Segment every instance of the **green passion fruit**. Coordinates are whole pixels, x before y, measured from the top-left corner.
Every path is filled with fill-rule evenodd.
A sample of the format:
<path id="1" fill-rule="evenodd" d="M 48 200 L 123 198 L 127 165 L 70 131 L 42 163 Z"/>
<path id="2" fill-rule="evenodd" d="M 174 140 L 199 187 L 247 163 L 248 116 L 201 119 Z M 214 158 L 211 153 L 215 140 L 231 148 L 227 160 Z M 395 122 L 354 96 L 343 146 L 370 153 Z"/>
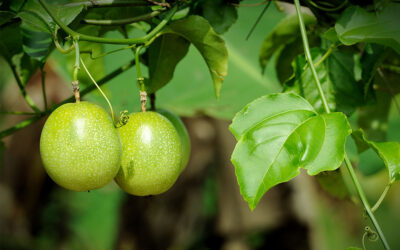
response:
<path id="1" fill-rule="evenodd" d="M 182 158 L 181 165 L 181 172 L 184 170 L 190 158 L 191 146 L 190 138 L 187 130 L 184 124 L 180 118 L 178 116 L 171 112 L 167 110 L 163 109 L 157 109 L 156 112 L 161 114 L 169 120 L 174 126 L 177 131 L 181 141 Z"/>
<path id="2" fill-rule="evenodd" d="M 182 154 L 181 141 L 178 133 L 173 124 L 164 116 L 155 112 L 148 111 L 148 112 L 133 113 L 129 115 L 128 123 L 118 129 L 120 133 L 123 149 L 121 164 L 121 168 L 115 179 L 117 183 L 122 189 L 131 194 L 140 196 L 155 195 L 160 194 L 168 190 L 176 181 L 181 171 Z"/>
<path id="3" fill-rule="evenodd" d="M 76 191 L 85 191 L 95 189 L 102 187 L 108 183 L 115 177 L 119 170 L 122 153 L 122 146 L 118 131 L 114 126 L 112 119 L 104 109 L 94 104 L 87 102 L 78 102 L 65 104 L 56 109 L 48 118 L 43 128 L 40 140 L 40 153 L 45 168 L 50 177 L 58 184 L 64 188 Z"/>

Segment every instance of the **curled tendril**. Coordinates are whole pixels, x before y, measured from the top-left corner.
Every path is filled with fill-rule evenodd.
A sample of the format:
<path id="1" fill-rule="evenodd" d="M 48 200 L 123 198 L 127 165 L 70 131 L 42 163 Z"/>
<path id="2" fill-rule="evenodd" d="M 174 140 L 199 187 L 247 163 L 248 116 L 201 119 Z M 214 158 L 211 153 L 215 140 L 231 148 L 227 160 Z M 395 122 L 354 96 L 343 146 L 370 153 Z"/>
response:
<path id="1" fill-rule="evenodd" d="M 124 126 L 128 121 L 129 119 L 128 111 L 126 110 L 120 112 L 120 116 L 119 120 L 117 124 L 117 128 Z"/>
<path id="2" fill-rule="evenodd" d="M 366 226 L 364 230 L 365 231 L 363 235 L 362 240 L 363 249 L 366 250 L 365 242 L 365 238 L 369 238 L 367 239 L 372 242 L 376 242 L 379 238 L 379 237 L 376 231 L 372 230 L 369 226 Z"/>
<path id="3" fill-rule="evenodd" d="M 369 240 L 372 241 L 377 241 L 379 237 L 376 231 L 372 230 L 369 226 L 366 226 L 365 228 L 366 238 L 367 236 Z"/>

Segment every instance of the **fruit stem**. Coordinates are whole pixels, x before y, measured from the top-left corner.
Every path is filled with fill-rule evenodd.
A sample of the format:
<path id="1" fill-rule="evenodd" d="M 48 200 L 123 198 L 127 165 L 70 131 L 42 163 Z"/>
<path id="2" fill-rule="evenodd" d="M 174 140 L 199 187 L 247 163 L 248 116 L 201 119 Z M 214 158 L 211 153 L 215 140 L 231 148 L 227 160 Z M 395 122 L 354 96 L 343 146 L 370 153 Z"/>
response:
<path id="1" fill-rule="evenodd" d="M 75 48 L 75 55 L 76 53 L 75 62 L 73 76 L 73 81 L 72 83 L 73 91 L 75 98 L 75 100 L 78 104 L 80 101 L 80 94 L 79 90 L 80 90 L 79 86 L 78 73 L 80 68 L 79 63 L 80 59 L 79 44 L 77 40 L 74 40 Z"/>
<path id="2" fill-rule="evenodd" d="M 135 57 L 137 76 L 137 83 L 139 84 L 140 88 L 140 99 L 142 112 L 146 112 L 147 94 L 144 79 L 142 75 L 141 69 L 140 66 L 140 50 L 144 47 L 142 46 L 138 46 L 135 51 Z"/>
<path id="3" fill-rule="evenodd" d="M 294 0 L 295 5 L 297 14 L 299 20 L 299 24 L 306 58 L 311 70 L 314 79 L 316 83 L 319 94 L 325 110 L 328 114 L 331 112 L 327 102 L 319 80 L 318 75 L 314 66 L 311 55 L 305 28 L 304 22 L 302 16 L 300 2 L 299 0 Z M 375 227 L 384 246 L 386 250 L 391 249 L 387 242 L 383 233 L 374 215 L 371 210 L 369 203 L 359 181 L 358 180 L 352 165 L 345 151 L 344 158 L 345 164 L 350 175 L 353 183 L 361 200 L 365 210 L 371 221 Z"/>

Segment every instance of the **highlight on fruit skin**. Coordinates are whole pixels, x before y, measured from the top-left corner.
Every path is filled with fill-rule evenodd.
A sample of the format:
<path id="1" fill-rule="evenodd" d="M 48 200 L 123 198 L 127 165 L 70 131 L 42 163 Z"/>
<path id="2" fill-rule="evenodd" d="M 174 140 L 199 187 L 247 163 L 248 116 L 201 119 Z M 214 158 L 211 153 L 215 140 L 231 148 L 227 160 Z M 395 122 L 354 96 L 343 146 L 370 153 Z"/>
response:
<path id="1" fill-rule="evenodd" d="M 46 171 L 51 178 L 59 185 L 67 189 L 78 191 L 86 191 L 103 187 L 111 181 L 115 177 L 119 170 L 122 153 L 122 146 L 118 131 L 114 126 L 112 119 L 104 109 L 94 104 L 87 102 L 79 102 L 65 104 L 56 109 L 48 118 L 42 130 L 40 141 L 40 153 Z"/>
<path id="2" fill-rule="evenodd" d="M 129 115 L 128 123 L 118 129 L 120 133 L 123 149 L 121 164 L 121 168 L 115 180 L 120 187 L 125 191 L 133 195 L 143 196 L 160 194 L 170 189 L 177 179 L 181 171 L 182 154 L 181 143 L 178 133 L 171 122 L 164 116 L 155 112 L 148 111 L 148 112 L 133 113 Z"/>

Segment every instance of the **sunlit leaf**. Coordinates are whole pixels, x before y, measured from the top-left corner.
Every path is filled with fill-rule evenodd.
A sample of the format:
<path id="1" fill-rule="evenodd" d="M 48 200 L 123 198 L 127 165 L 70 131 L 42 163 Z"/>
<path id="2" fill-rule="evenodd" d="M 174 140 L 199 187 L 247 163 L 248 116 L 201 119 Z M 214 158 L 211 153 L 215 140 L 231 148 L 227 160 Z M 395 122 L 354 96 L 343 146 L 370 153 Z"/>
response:
<path id="1" fill-rule="evenodd" d="M 346 118 L 342 113 L 334 113 L 318 115 L 310 103 L 298 95 L 292 94 L 272 94 L 257 99 L 249 104 L 238 113 L 233 120 L 230 129 L 238 141 L 231 158 L 234 165 L 242 196 L 249 204 L 250 208 L 254 209 L 264 193 L 277 184 L 288 181 L 298 175 L 301 168 L 307 169 L 308 174 L 315 175 L 323 171 L 334 170 L 338 168 L 343 160 L 345 141 L 351 130 Z"/>
<path id="2" fill-rule="evenodd" d="M 359 153 L 363 152 L 369 148 L 372 148 L 382 160 L 388 170 L 389 175 L 389 179 L 400 180 L 400 142 L 375 142 L 371 141 L 366 138 L 363 129 L 358 129 L 360 130 L 353 131 L 352 135 L 357 145 Z"/>

